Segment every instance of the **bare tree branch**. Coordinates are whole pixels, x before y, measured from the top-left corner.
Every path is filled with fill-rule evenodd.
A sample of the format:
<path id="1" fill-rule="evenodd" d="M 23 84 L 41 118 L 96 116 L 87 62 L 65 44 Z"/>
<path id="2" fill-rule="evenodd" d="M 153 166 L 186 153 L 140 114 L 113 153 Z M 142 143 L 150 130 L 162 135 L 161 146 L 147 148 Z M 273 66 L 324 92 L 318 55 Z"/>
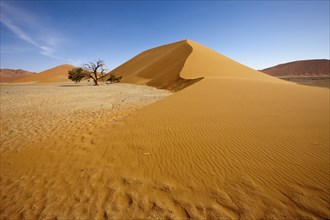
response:
<path id="1" fill-rule="evenodd" d="M 84 64 L 82 68 L 85 70 L 85 78 L 89 78 L 93 79 L 95 85 L 98 85 L 98 80 L 103 78 L 109 74 L 104 74 L 106 70 L 103 68 L 104 64 L 103 60 L 98 59 L 95 63 L 93 62 L 91 62 Z"/>

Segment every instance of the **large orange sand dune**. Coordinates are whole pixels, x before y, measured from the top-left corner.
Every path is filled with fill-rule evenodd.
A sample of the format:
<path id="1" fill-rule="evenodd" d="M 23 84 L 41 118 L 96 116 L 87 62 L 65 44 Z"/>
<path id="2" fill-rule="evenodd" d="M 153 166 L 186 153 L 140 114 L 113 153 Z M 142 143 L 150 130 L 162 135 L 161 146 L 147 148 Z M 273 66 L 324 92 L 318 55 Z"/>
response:
<path id="1" fill-rule="evenodd" d="M 238 63 L 210 49 L 190 40 L 184 40 L 145 51 L 110 72 L 123 76 L 122 82 L 148 85 L 167 89 L 178 90 L 190 85 L 198 81 L 204 77 L 231 77 L 268 79 L 272 79 L 266 75 Z"/>
<path id="2" fill-rule="evenodd" d="M 67 142 L 56 136 L 38 145 L 27 146 L 16 152 L 6 152 L 7 159 L 2 161 L 2 182 L 8 182 L 14 195 L 9 201 L 18 209 L 10 208 L 14 216 L 33 216 L 58 218 L 113 219 L 149 218 L 174 219 L 194 218 L 202 219 L 329 219 L 330 172 L 329 151 L 329 93 L 328 89 L 306 87 L 283 81 L 251 69 L 227 58 L 195 42 L 187 40 L 146 51 L 114 70 L 126 75 L 123 81 L 177 90 L 184 89 L 167 98 L 109 124 L 103 117 L 91 125 L 86 124 L 83 130 L 73 130 L 66 135 L 74 135 L 79 142 Z M 186 88 L 186 79 L 193 79 L 195 83 Z M 86 130 L 92 139 L 83 139 Z M 15 186 L 15 178 L 20 179 Z"/>

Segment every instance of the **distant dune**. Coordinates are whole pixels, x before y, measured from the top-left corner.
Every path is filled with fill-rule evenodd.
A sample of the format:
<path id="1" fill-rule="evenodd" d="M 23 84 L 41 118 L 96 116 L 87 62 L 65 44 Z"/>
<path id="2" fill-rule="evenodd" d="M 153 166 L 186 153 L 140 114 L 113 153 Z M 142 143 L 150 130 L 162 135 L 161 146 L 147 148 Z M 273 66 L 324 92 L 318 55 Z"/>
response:
<path id="1" fill-rule="evenodd" d="M 282 64 L 262 70 L 261 71 L 265 73 L 279 78 L 285 80 L 293 82 L 304 85 L 321 87 L 330 88 L 330 60 L 322 59 L 324 60 L 306 60 L 298 61 Z"/>
<path id="2" fill-rule="evenodd" d="M 326 76 L 330 77 L 330 60 L 323 59 L 319 59 L 317 60 L 304 60 L 291 62 L 277 65 L 273 67 L 268 68 L 261 70 L 263 72 L 273 76 L 280 77 L 326 77 Z"/>
<path id="3" fill-rule="evenodd" d="M 0 69 L 0 82 L 3 83 L 7 83 L 12 82 L 21 78 L 23 78 L 32 74 L 34 73 L 25 70 L 19 69 Z"/>
<path id="4" fill-rule="evenodd" d="M 68 81 L 68 71 L 75 67 L 73 66 L 68 64 L 64 64 L 44 71 L 36 74 L 30 75 L 26 77 L 13 81 L 14 83 L 31 82 L 38 82 L 42 83 L 53 82 L 64 82 Z"/>
<path id="5" fill-rule="evenodd" d="M 103 86 L 106 92 L 115 95 L 99 99 L 101 87 L 91 87 L 61 86 L 54 88 L 62 92 L 62 96 L 54 95 L 51 100 L 46 90 L 35 89 L 39 97 L 31 93 L 30 106 L 17 100 L 24 99 L 24 84 L 21 90 L 1 90 L 3 103 L 1 117 L 6 119 L 3 128 L 7 138 L 2 140 L 0 174 L 2 208 L 0 218 L 17 219 L 51 218 L 62 219 L 329 219 L 330 172 L 329 137 L 329 93 L 328 89 L 303 86 L 273 77 L 240 64 L 198 43 L 186 40 L 147 50 L 115 69 L 114 73 L 123 75 L 123 82 L 149 85 L 178 91 L 172 95 L 121 118 L 121 106 L 132 102 L 131 95 L 137 93 L 137 89 L 129 90 L 129 86 L 125 86 L 125 94 L 111 86 Z M 152 89 L 141 90 L 146 98 L 153 95 Z M 79 111 L 80 100 L 84 100 L 84 108 Z M 90 118 L 89 122 L 82 123 L 83 118 Z M 21 115 L 20 120 L 16 121 L 16 115 Z M 106 108 L 102 104 L 102 100 L 107 103 Z M 66 93 L 72 94 L 68 100 Z M 58 104 L 53 104 L 53 99 L 57 100 Z M 101 101 L 95 102 L 95 96 Z"/>

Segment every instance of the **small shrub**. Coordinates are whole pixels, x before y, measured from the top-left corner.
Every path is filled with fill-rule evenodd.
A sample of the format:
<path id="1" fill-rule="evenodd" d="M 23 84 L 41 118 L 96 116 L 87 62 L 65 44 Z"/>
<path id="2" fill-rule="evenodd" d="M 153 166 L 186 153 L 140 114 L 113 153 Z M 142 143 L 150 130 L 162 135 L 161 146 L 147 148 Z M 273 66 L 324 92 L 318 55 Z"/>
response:
<path id="1" fill-rule="evenodd" d="M 122 76 L 120 76 L 116 77 L 114 74 L 110 73 L 109 76 L 110 77 L 106 80 L 110 83 L 116 83 L 120 82 L 120 81 L 122 78 Z"/>
<path id="2" fill-rule="evenodd" d="M 74 68 L 68 72 L 68 79 L 70 79 L 71 80 L 76 82 L 74 83 L 77 83 L 81 81 L 82 79 L 86 78 L 86 72 L 83 68 L 79 67 L 78 68 Z"/>

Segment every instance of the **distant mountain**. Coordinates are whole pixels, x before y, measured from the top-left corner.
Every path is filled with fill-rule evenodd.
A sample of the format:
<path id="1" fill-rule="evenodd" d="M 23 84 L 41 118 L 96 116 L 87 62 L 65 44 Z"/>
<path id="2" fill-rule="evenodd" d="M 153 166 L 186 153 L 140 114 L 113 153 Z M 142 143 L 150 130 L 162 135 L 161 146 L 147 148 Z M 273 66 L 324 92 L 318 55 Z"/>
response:
<path id="1" fill-rule="evenodd" d="M 26 70 L 18 69 L 0 69 L 0 82 L 3 83 L 8 83 L 12 82 L 21 78 L 23 78 L 35 73 L 27 71 Z"/>
<path id="2" fill-rule="evenodd" d="M 260 71 L 270 75 L 282 78 L 283 77 L 325 77 L 330 76 L 330 60 L 324 59 L 320 59 L 316 60 L 308 60 L 296 61 L 277 65 L 273 67 L 267 68 Z"/>
<path id="3" fill-rule="evenodd" d="M 43 83 L 52 82 L 64 82 L 68 81 L 68 71 L 75 67 L 74 66 L 67 64 L 63 64 L 36 74 L 30 75 L 26 77 L 13 81 L 13 82 L 17 83 L 24 82 L 39 82 Z"/>

